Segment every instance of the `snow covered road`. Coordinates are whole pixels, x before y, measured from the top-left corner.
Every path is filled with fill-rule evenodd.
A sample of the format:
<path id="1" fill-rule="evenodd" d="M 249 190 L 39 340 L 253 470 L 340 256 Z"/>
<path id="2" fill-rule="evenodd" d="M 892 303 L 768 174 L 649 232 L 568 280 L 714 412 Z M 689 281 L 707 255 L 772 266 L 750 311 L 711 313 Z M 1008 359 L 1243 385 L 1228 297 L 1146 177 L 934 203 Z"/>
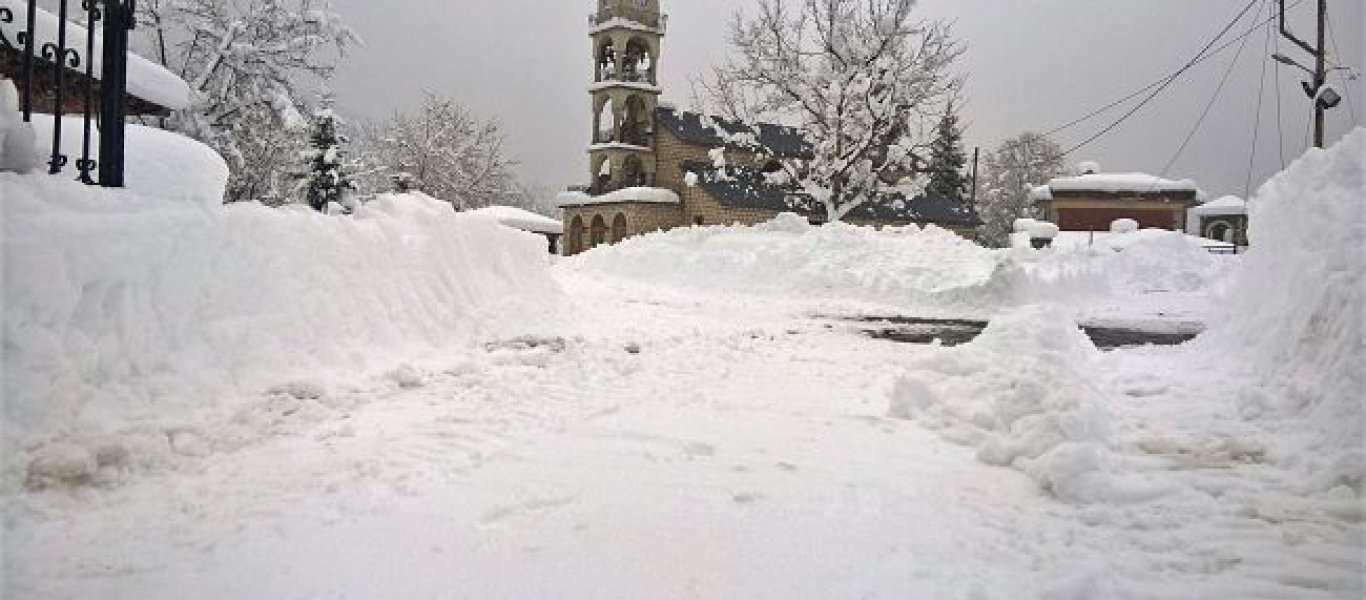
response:
<path id="1" fill-rule="evenodd" d="M 1161 373 L 1188 357 L 1180 349 L 1123 351 L 1100 362 L 1094 383 L 1132 401 L 1113 408 L 1120 461 L 1164 491 L 1152 499 L 1084 505 L 1060 502 L 1020 471 L 984 465 L 969 446 L 951 443 L 918 422 L 887 417 L 893 381 L 912 360 L 932 360 L 946 349 L 872 340 L 813 316 L 857 309 L 812 301 L 690 293 L 555 270 L 570 299 L 557 330 L 399 369 L 387 379 L 360 385 L 289 385 L 266 395 L 240 418 L 264 423 L 270 435 L 228 452 L 201 452 L 165 472 L 137 476 L 120 486 L 12 496 L 6 508 L 5 598 L 234 599 L 517 598 L 1047 598 L 1358 598 L 1361 593 L 1362 520 L 1324 516 L 1351 508 L 1279 501 L 1288 483 L 1240 443 L 1250 438 L 1212 397 L 1219 382 L 1187 381 Z M 215 433 L 200 431 L 179 442 L 190 451 Z M 1218 438 L 1211 423 L 1235 423 Z"/>

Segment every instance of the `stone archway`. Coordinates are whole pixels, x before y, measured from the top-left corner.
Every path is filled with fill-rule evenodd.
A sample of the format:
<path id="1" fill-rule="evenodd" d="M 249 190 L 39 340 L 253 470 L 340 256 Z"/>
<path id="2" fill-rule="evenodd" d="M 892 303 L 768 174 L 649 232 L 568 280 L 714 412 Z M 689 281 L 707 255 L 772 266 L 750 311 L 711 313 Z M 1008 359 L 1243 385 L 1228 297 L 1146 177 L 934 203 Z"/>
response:
<path id="1" fill-rule="evenodd" d="M 646 175 L 643 162 L 638 156 L 633 155 L 627 157 L 623 163 L 620 181 L 622 187 L 638 187 L 647 185 Z"/>
<path id="2" fill-rule="evenodd" d="M 597 215 L 593 218 L 590 230 L 590 248 L 595 248 L 606 243 L 608 230 L 606 223 L 601 215 Z"/>
<path id="3" fill-rule="evenodd" d="M 613 220 L 611 231 L 612 235 L 612 242 L 615 244 L 625 239 L 628 234 L 628 224 L 626 216 L 622 213 L 618 213 Z"/>
<path id="4" fill-rule="evenodd" d="M 584 226 L 582 217 L 576 215 L 572 220 L 569 227 L 566 254 L 571 256 L 580 253 L 584 251 L 583 242 L 583 234 Z"/>

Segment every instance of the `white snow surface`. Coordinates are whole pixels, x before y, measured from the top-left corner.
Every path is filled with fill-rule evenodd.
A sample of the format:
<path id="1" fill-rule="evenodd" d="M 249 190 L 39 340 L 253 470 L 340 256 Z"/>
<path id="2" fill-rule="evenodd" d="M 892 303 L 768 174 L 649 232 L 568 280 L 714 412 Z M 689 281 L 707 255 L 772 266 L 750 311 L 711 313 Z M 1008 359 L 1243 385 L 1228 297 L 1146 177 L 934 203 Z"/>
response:
<path id="1" fill-rule="evenodd" d="M 558 205 L 563 208 L 583 206 L 625 203 L 678 204 L 682 201 L 675 192 L 664 188 L 644 187 L 630 187 L 608 193 L 594 196 L 581 192 L 561 192 L 557 197 Z"/>
<path id="2" fill-rule="evenodd" d="M 1121 193 L 1150 193 L 1199 192 L 1196 183 L 1190 180 L 1175 181 L 1144 173 L 1096 173 L 1050 180 L 1049 187 L 1052 192 L 1088 192 Z"/>
<path id="3" fill-rule="evenodd" d="M 563 221 L 544 216 L 521 208 L 506 206 L 489 206 L 472 211 L 468 214 L 491 218 L 506 226 L 535 233 L 550 234 L 563 234 Z"/>
<path id="4" fill-rule="evenodd" d="M 1190 209 L 1192 214 L 1202 216 L 1215 216 L 1246 215 L 1248 212 L 1248 206 L 1246 201 L 1236 196 L 1225 196 Z"/>
<path id="5" fill-rule="evenodd" d="M 252 423 L 228 426 L 231 416 L 264 389 L 302 377 L 336 379 L 390 368 L 406 360 L 469 344 L 471 338 L 497 331 L 529 301 L 541 312 L 558 293 L 547 277 L 544 244 L 483 218 L 455 215 L 446 204 L 421 195 L 383 196 L 361 208 L 354 218 L 328 217 L 303 208 L 279 210 L 251 204 L 214 207 L 176 202 L 174 185 L 170 195 L 90 188 L 61 177 L 0 175 L 0 196 L 4 196 L 4 367 L 5 484 L 12 488 L 20 476 L 26 451 L 51 443 L 75 443 L 95 452 L 106 443 L 137 447 L 132 460 L 155 462 L 177 447 L 172 431 L 191 431 L 210 447 L 261 434 Z M 154 442 L 171 438 L 170 450 Z M 222 194 L 218 186 L 203 195 Z"/>
<path id="6" fill-rule="evenodd" d="M 192 99 L 191 89 L 185 81 L 160 65 L 130 52 L 127 69 L 127 90 L 129 94 L 172 110 L 183 110 L 190 106 Z M 70 21 L 66 26 L 66 38 L 69 48 L 74 51 L 80 59 L 80 72 L 84 74 L 87 63 L 93 59 L 93 67 L 97 80 L 102 72 L 103 38 L 97 32 L 92 56 L 86 56 L 87 28 Z M 35 47 L 40 50 L 47 43 L 57 44 L 60 23 L 58 16 L 40 8 L 36 12 L 35 28 L 39 34 L 35 37 Z M 13 23 L 0 22 L 0 29 L 8 40 L 15 41 L 19 33 L 27 28 L 27 2 L 20 0 L 0 0 L 0 7 L 10 8 L 15 16 Z M 78 3 L 73 3 L 73 10 L 79 11 Z"/>
<path id="7" fill-rule="evenodd" d="M 1265 187 L 1253 202 L 1253 254 L 1216 258 L 1177 235 L 1141 239 L 1121 251 L 985 250 L 935 228 L 875 231 L 837 225 L 814 228 L 794 214 L 757 227 L 696 228 L 646 236 L 554 262 L 533 239 L 420 197 L 380 199 L 355 219 L 249 207 L 234 211 L 173 202 L 154 210 L 160 238 L 127 208 L 154 198 L 101 196 L 102 219 L 80 217 L 95 201 L 60 186 L 0 175 L 0 185 L 54 191 L 5 222 L 5 455 L 23 467 L 24 482 L 3 490 L 5 576 L 0 595 L 19 598 L 669 598 L 1205 599 L 1342 600 L 1362 598 L 1365 542 L 1358 396 L 1361 359 L 1360 199 L 1364 135 L 1358 131 L 1329 153 L 1312 153 Z M 96 432 L 42 436 L 10 416 L 11 390 L 32 392 L 15 374 L 40 382 L 77 380 Z M 952 348 L 869 339 L 861 315 L 932 316 L 957 311 L 992 321 L 977 340 Z M 1100 320 L 1149 328 L 1208 322 L 1211 331 L 1188 345 L 1099 351 L 1076 325 Z M 266 357 L 214 393 L 184 392 L 235 370 L 244 354 Z M 70 364 L 34 362 L 32 349 L 72 353 Z M 219 339 L 213 359 L 195 363 L 202 339 Z M 26 294 L 60 299 L 50 306 L 10 300 Z M 142 389 L 154 403 L 124 402 Z M 142 359 L 108 358 L 123 347 Z"/>

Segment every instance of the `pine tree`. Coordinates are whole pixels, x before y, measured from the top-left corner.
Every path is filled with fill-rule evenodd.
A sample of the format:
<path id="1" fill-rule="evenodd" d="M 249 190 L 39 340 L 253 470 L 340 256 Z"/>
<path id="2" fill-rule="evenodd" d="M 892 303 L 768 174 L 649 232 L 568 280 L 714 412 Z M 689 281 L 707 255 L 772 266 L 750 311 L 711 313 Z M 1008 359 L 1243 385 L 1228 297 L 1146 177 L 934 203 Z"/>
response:
<path id="1" fill-rule="evenodd" d="M 353 187 L 343 168 L 343 159 L 341 145 L 347 141 L 338 131 L 338 120 L 331 106 L 331 99 L 325 99 L 321 108 L 313 114 L 310 148 L 305 154 L 309 164 L 309 171 L 305 185 L 305 198 L 310 207 L 323 213 L 331 203 L 344 204 L 345 195 Z"/>
<path id="2" fill-rule="evenodd" d="M 963 130 L 959 125 L 959 118 L 952 102 L 950 102 L 943 117 L 936 129 L 936 135 L 931 145 L 931 155 L 928 167 L 930 180 L 927 191 L 960 203 L 964 201 L 968 188 L 968 181 L 964 173 L 966 158 L 962 143 Z"/>

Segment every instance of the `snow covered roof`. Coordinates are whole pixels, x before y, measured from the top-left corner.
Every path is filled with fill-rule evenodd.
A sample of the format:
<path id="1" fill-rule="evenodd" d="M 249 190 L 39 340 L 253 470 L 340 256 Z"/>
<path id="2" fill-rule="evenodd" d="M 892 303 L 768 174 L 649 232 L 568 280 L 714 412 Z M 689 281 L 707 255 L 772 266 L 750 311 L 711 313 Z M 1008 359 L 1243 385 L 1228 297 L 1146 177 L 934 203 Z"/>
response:
<path id="1" fill-rule="evenodd" d="M 683 166 L 701 188 L 725 207 L 780 212 L 794 212 L 805 215 L 824 215 L 825 209 L 809 196 L 792 187 L 769 183 L 764 174 L 754 169 L 728 166 L 723 171 L 703 162 L 686 162 Z M 847 217 L 856 220 L 890 223 L 932 224 L 945 227 L 979 227 L 982 222 L 975 210 L 967 203 L 960 203 L 939 195 L 928 193 L 910 194 L 895 192 L 883 195 L 880 201 L 866 203 L 851 211 Z"/>
<path id="2" fill-rule="evenodd" d="M 1050 180 L 1049 186 L 1050 196 L 1060 193 L 1095 192 L 1110 194 L 1199 194 L 1199 189 L 1195 182 L 1190 180 L 1175 181 L 1144 173 L 1097 173 Z"/>
<path id="3" fill-rule="evenodd" d="M 749 137 L 780 158 L 802 158 L 811 156 L 811 146 L 797 128 L 773 124 L 763 123 L 751 126 L 721 118 L 664 107 L 660 107 L 656 112 L 656 120 L 659 125 L 667 129 L 685 143 L 712 148 L 737 145 L 732 141 Z"/>
<path id="4" fill-rule="evenodd" d="M 190 86 L 182 79 L 160 65 L 130 52 L 128 64 L 128 94 L 145 101 L 172 110 L 182 110 L 190 107 L 192 96 Z M 86 27 L 70 22 L 66 25 L 66 42 L 80 58 L 80 69 L 74 69 L 84 74 L 88 59 L 93 59 L 93 71 L 98 79 L 102 70 L 103 47 L 101 38 L 97 31 L 92 58 L 85 56 L 87 33 Z M 46 43 L 57 43 L 59 24 L 58 16 L 38 8 L 35 19 L 35 47 L 40 48 Z M 18 40 L 18 34 L 27 28 L 26 17 L 27 3 L 20 0 L 0 0 L 0 7 L 10 8 L 15 14 L 14 23 L 0 22 L 0 30 L 8 40 Z M 41 53 L 36 60 L 42 60 Z"/>
<path id="5" fill-rule="evenodd" d="M 1227 216 L 1244 215 L 1248 214 L 1248 209 L 1246 201 L 1238 197 L 1229 195 L 1191 209 L 1190 213 L 1202 216 Z"/>
<path id="6" fill-rule="evenodd" d="M 563 223 L 559 220 L 518 208 L 507 206 L 490 206 L 469 212 L 470 215 L 491 218 L 508 227 L 536 233 L 558 235 L 563 234 Z"/>
<path id="7" fill-rule="evenodd" d="M 680 204 L 681 200 L 676 193 L 668 189 L 648 187 L 632 187 L 597 196 L 592 196 L 583 192 L 562 192 L 557 197 L 557 204 L 563 208 L 596 205 L 628 203 L 667 204 Z"/>

